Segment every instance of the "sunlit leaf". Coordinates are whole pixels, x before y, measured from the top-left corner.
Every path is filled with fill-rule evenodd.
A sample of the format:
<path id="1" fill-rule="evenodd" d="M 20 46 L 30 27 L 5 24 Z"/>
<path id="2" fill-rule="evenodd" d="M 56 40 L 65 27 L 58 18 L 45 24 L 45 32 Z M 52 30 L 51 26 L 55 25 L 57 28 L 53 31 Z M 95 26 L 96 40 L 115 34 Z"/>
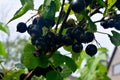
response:
<path id="1" fill-rule="evenodd" d="M 117 0 L 107 0 L 107 5 L 108 7 L 107 8 L 109 9 L 115 4 Z"/>
<path id="2" fill-rule="evenodd" d="M 4 44 L 1 42 L 0 43 L 0 54 L 1 56 L 6 57 L 7 55 Z"/>
<path id="3" fill-rule="evenodd" d="M 98 51 L 99 51 L 103 53 L 107 53 L 108 51 L 108 49 L 103 47 L 99 48 L 98 47 Z"/>
<path id="4" fill-rule="evenodd" d="M 6 24 L 0 22 L 0 30 L 8 34 L 10 34 L 8 27 Z"/>
<path id="5" fill-rule="evenodd" d="M 17 11 L 16 12 L 13 17 L 14 18 L 10 19 L 8 23 L 20 17 L 25 14 L 28 10 L 32 9 L 34 7 L 30 7 L 32 6 L 28 3 L 30 2 L 25 2 L 25 4 Z"/>

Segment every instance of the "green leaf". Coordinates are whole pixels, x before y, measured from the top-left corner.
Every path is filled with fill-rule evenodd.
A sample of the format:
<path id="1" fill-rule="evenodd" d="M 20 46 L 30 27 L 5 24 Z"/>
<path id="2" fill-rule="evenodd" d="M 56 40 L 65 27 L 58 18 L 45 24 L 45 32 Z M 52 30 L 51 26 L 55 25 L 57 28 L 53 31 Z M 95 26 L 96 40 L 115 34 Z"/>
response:
<path id="1" fill-rule="evenodd" d="M 106 60 L 106 58 L 105 54 L 103 54 L 99 55 L 99 56 L 95 58 L 96 57 L 93 57 L 88 60 L 87 59 L 87 63 L 86 66 L 82 69 L 81 69 L 80 73 L 81 71 L 81 79 L 84 80 L 94 80 L 94 75 L 90 75 L 93 74 L 95 74 L 97 66 L 101 60 Z"/>
<path id="2" fill-rule="evenodd" d="M 62 72 L 61 71 L 61 76 L 65 78 L 66 77 L 70 76 L 72 73 L 72 71 L 69 67 L 65 66 L 64 65 Z"/>
<path id="3" fill-rule="evenodd" d="M 52 57 L 54 66 L 57 67 L 62 64 L 64 63 L 63 55 L 61 55 L 59 51 L 56 51 Z"/>
<path id="4" fill-rule="evenodd" d="M 46 6 L 45 5 L 44 10 L 43 14 L 44 12 L 43 17 L 46 19 L 54 20 L 55 18 L 55 13 L 56 11 L 55 2 L 53 1 L 50 2 L 52 3 L 48 6 Z"/>
<path id="5" fill-rule="evenodd" d="M 16 66 L 14 67 L 21 69 L 25 69 L 25 68 L 24 64 L 19 63 L 14 65 Z"/>
<path id="6" fill-rule="evenodd" d="M 97 0 L 97 1 L 101 6 L 106 7 L 106 3 L 102 0 Z"/>
<path id="7" fill-rule="evenodd" d="M 7 57 L 7 54 L 3 43 L 1 41 L 0 43 L 0 56 Z"/>
<path id="8" fill-rule="evenodd" d="M 100 74 L 101 72 L 101 76 L 103 74 L 104 75 L 107 71 L 107 67 L 101 63 L 99 62 L 97 66 L 97 72 L 98 70 Z"/>
<path id="9" fill-rule="evenodd" d="M 32 9 L 34 8 L 34 4 L 33 0 L 20 0 L 22 5 L 23 6 L 27 1 Z"/>
<path id="10" fill-rule="evenodd" d="M 44 0 L 44 6 L 50 6 L 52 0 Z"/>
<path id="11" fill-rule="evenodd" d="M 25 14 L 28 10 L 32 9 L 31 4 L 30 6 L 29 2 L 25 2 L 25 3 L 14 15 L 12 19 L 10 19 L 8 23 L 20 17 Z"/>
<path id="12" fill-rule="evenodd" d="M 4 74 L 3 80 L 19 80 L 21 74 L 24 73 L 24 70 L 17 70 L 19 71 L 15 70 L 11 70 L 4 72 L 5 76 Z"/>
<path id="13" fill-rule="evenodd" d="M 72 46 L 63 46 L 63 47 L 66 51 L 71 52 L 72 50 Z"/>
<path id="14" fill-rule="evenodd" d="M 0 22 L 0 30 L 8 34 L 10 34 L 8 27 L 8 26 L 3 23 Z"/>
<path id="15" fill-rule="evenodd" d="M 47 79 L 45 80 L 63 80 L 63 79 L 59 73 L 55 71 L 49 71 L 46 76 Z"/>
<path id="16" fill-rule="evenodd" d="M 107 9 L 109 9 L 115 4 L 117 0 L 107 0 Z"/>
<path id="17" fill-rule="evenodd" d="M 119 46 L 120 44 L 120 33 L 119 33 L 115 31 L 111 31 L 113 35 L 114 36 L 108 35 L 111 41 L 115 46 Z"/>
<path id="18" fill-rule="evenodd" d="M 72 58 L 65 56 L 64 55 L 64 59 L 67 66 L 74 72 L 76 71 L 77 67 L 76 63 L 72 60 Z"/>
<path id="19" fill-rule="evenodd" d="M 28 69 L 33 69 L 37 67 L 38 66 L 43 67 L 47 67 L 48 61 L 46 57 L 41 55 L 40 57 L 35 57 L 33 53 L 34 53 L 35 49 L 35 47 L 33 45 L 29 44 L 27 44 L 24 49 L 24 53 L 22 54 L 21 61 Z"/>
<path id="20" fill-rule="evenodd" d="M 54 0 L 55 2 L 56 7 L 56 11 L 60 11 L 59 10 L 61 6 L 61 4 L 60 0 Z"/>
<path id="21" fill-rule="evenodd" d="M 73 72 L 77 69 L 77 66 L 75 62 L 73 61 L 75 60 L 71 60 L 73 59 L 64 55 L 60 54 L 60 52 L 55 52 L 57 53 L 54 53 L 53 57 L 52 55 L 53 63 L 56 67 L 62 65 L 64 62 L 65 64 L 65 65 L 69 67 Z"/>
<path id="22" fill-rule="evenodd" d="M 88 15 L 87 15 L 86 11 L 83 11 L 82 14 L 85 18 L 87 21 L 88 19 L 88 25 L 89 23 L 88 30 L 91 32 L 96 32 L 97 30 L 95 23 L 94 24 Z"/>
<path id="23" fill-rule="evenodd" d="M 98 47 L 98 51 L 100 51 L 102 53 L 107 53 L 108 51 L 108 49 L 103 47 L 99 48 Z"/>

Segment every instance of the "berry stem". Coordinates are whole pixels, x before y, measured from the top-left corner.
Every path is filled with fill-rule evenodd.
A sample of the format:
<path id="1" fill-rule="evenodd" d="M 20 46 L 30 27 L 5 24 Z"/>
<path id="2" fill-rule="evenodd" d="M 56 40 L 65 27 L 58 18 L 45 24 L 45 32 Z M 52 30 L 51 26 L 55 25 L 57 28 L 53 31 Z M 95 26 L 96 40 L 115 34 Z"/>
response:
<path id="1" fill-rule="evenodd" d="M 65 23 L 70 13 L 71 9 L 71 5 L 70 5 L 67 11 L 65 18 L 62 23 L 61 28 L 59 32 L 61 35 L 62 33 L 62 32 L 64 28 L 64 26 L 63 26 Z"/>
<path id="2" fill-rule="evenodd" d="M 56 33 L 60 20 L 63 12 L 65 1 L 66 0 L 63 0 L 61 8 L 58 19 L 57 24 L 56 22 L 55 33 Z"/>
<path id="3" fill-rule="evenodd" d="M 97 31 L 97 33 L 109 35 L 108 33 Z"/>
<path id="4" fill-rule="evenodd" d="M 28 19 L 25 23 L 29 22 L 32 18 L 38 15 L 38 13 L 35 14 Z"/>
<path id="5" fill-rule="evenodd" d="M 31 79 L 34 75 L 33 71 L 34 73 L 34 70 L 33 70 L 31 71 L 30 71 L 24 79 L 25 80 L 31 80 Z"/>

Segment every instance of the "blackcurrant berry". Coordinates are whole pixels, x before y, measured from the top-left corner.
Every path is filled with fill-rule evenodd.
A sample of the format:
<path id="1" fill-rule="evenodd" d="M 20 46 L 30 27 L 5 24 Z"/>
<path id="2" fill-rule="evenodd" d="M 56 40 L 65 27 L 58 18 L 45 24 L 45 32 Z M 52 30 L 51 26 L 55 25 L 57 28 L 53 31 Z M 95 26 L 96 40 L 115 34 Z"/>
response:
<path id="1" fill-rule="evenodd" d="M 91 32 L 86 32 L 84 37 L 85 41 L 85 43 L 87 43 L 92 42 L 95 37 L 93 33 Z"/>
<path id="2" fill-rule="evenodd" d="M 39 17 L 37 17 L 33 20 L 32 24 L 39 25 L 41 27 L 45 26 L 45 18 L 44 20 L 42 16 Z"/>
<path id="3" fill-rule="evenodd" d="M 81 52 L 83 49 L 83 45 L 82 44 L 74 43 L 72 46 L 72 50 L 77 53 Z"/>
<path id="4" fill-rule="evenodd" d="M 49 28 L 54 26 L 55 24 L 55 20 L 45 19 L 45 27 Z"/>
<path id="5" fill-rule="evenodd" d="M 84 34 L 85 32 L 82 28 L 78 27 L 73 30 L 73 35 L 74 39 L 76 39 L 78 43 L 80 43 L 84 42 Z"/>
<path id="6" fill-rule="evenodd" d="M 21 22 L 17 24 L 17 32 L 23 33 L 26 32 L 27 28 L 27 25 L 23 22 Z"/>
<path id="7" fill-rule="evenodd" d="M 62 43 L 62 39 L 63 35 L 61 34 L 57 34 L 55 37 L 55 41 L 57 45 L 61 45 Z"/>
<path id="8" fill-rule="evenodd" d="M 73 30 L 76 28 L 72 27 L 69 27 L 66 32 L 66 34 L 73 38 L 74 34 L 73 36 Z"/>
<path id="9" fill-rule="evenodd" d="M 82 12 L 85 8 L 85 4 L 84 0 L 72 0 L 71 3 L 71 8 L 74 12 L 78 13 Z"/>
<path id="10" fill-rule="evenodd" d="M 29 25 L 28 30 L 27 30 L 29 34 L 30 34 L 32 38 L 36 38 L 40 36 L 42 36 L 42 28 L 39 27 L 39 25 Z"/>
<path id="11" fill-rule="evenodd" d="M 85 50 L 88 55 L 90 56 L 94 56 L 97 52 L 97 47 L 93 44 L 89 44 L 86 48 Z"/>
<path id="12" fill-rule="evenodd" d="M 115 26 L 114 26 L 116 30 L 120 30 L 120 21 L 116 22 L 115 21 Z"/>
<path id="13" fill-rule="evenodd" d="M 63 36 L 63 43 L 66 45 L 71 45 L 75 42 L 74 41 L 70 36 L 66 34 L 67 35 Z"/>
<path id="14" fill-rule="evenodd" d="M 22 73 L 20 76 L 20 80 L 24 80 L 27 75 L 27 74 Z"/>
<path id="15" fill-rule="evenodd" d="M 42 73 L 44 73 L 43 69 L 45 68 L 37 67 L 36 67 L 33 72 L 34 74 L 34 75 L 38 76 L 38 77 L 42 75 Z"/>
<path id="16" fill-rule="evenodd" d="M 113 28 L 111 27 L 115 26 L 115 22 L 117 22 L 113 19 L 109 19 L 107 22 L 108 27 Z"/>
<path id="17" fill-rule="evenodd" d="M 108 29 L 109 28 L 108 23 L 108 21 L 102 21 L 100 24 L 104 29 Z"/>
<path id="18" fill-rule="evenodd" d="M 115 5 L 118 9 L 119 11 L 120 9 L 120 0 L 117 0 L 115 4 Z"/>

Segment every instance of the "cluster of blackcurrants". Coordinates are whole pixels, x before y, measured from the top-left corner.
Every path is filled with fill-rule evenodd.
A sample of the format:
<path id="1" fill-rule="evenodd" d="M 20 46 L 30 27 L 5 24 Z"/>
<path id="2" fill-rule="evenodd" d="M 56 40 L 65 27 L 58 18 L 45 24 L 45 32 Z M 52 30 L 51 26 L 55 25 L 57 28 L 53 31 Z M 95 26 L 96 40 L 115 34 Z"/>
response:
<path id="1" fill-rule="evenodd" d="M 120 25 L 119 16 L 116 18 L 117 17 L 106 20 L 102 21 L 100 24 L 104 29 L 113 28 L 113 26 L 116 30 L 120 30 Z"/>
<path id="2" fill-rule="evenodd" d="M 79 27 L 69 27 L 66 32 L 66 34 L 67 35 L 63 36 L 63 43 L 66 45 L 72 45 L 72 50 L 77 53 L 80 53 L 83 49 L 83 43 L 89 43 L 93 41 L 95 37 L 94 34 L 94 33 L 86 31 L 83 29 Z M 88 55 L 92 56 L 96 54 L 97 52 L 97 47 L 93 44 L 88 44 L 85 50 Z"/>
<path id="3" fill-rule="evenodd" d="M 40 56 L 38 55 L 43 54 L 47 55 L 51 54 L 55 51 L 60 47 L 65 45 L 67 46 L 71 46 L 72 44 L 72 50 L 77 53 L 80 53 L 83 49 L 83 44 L 81 43 L 88 43 L 93 41 L 95 37 L 94 38 L 94 33 L 85 31 L 85 30 L 79 27 L 68 27 L 65 35 L 59 34 L 59 33 L 57 34 L 53 32 L 48 29 L 44 35 L 43 32 L 43 28 L 44 26 L 48 28 L 51 28 L 54 24 L 52 23 L 52 26 L 50 22 L 50 21 L 46 21 L 50 23 L 44 24 L 45 20 L 41 17 L 37 17 L 33 20 L 32 24 L 31 24 L 27 27 L 25 23 L 21 22 L 17 25 L 17 31 L 22 33 L 26 31 L 26 29 L 29 34 L 30 34 L 31 38 L 32 45 L 35 45 L 37 49 L 34 53 L 35 56 Z M 92 56 L 96 54 L 97 52 L 97 47 L 95 45 L 91 44 L 89 44 L 86 48 L 85 50 L 88 55 Z M 54 21 L 51 21 L 51 23 L 52 22 Z"/>

